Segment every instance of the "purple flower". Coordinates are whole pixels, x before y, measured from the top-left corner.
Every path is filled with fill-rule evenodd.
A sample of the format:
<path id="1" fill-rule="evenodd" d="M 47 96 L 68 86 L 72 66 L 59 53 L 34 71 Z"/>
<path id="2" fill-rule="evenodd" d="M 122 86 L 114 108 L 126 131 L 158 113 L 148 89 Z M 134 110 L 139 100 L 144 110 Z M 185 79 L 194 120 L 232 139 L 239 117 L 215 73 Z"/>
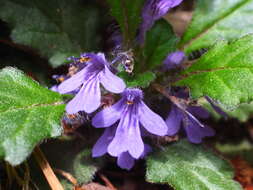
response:
<path id="1" fill-rule="evenodd" d="M 165 16 L 170 9 L 175 7 L 179 5 L 183 0 L 147 0 L 143 8 L 142 13 L 142 24 L 141 24 L 139 37 L 140 43 L 144 43 L 145 37 L 145 33 L 152 27 L 156 20 L 160 19 L 161 17 Z"/>
<path id="2" fill-rule="evenodd" d="M 135 160 L 128 152 L 124 152 L 120 154 L 117 159 L 117 164 L 120 168 L 130 170 L 134 165 Z"/>
<path id="3" fill-rule="evenodd" d="M 181 126 L 183 126 L 189 141 L 193 143 L 200 143 L 202 142 L 202 138 L 207 137 L 213 136 L 215 133 L 213 129 L 200 123 L 196 117 L 193 115 L 197 115 L 198 117 L 203 119 L 208 118 L 209 114 L 206 110 L 199 106 L 191 106 L 186 109 L 179 108 L 178 106 L 172 104 L 172 108 L 168 117 L 166 120 L 166 123 L 168 127 L 168 135 L 171 136 L 175 135 L 179 131 Z"/>
<path id="4" fill-rule="evenodd" d="M 76 95 L 66 106 L 66 111 L 70 114 L 76 113 L 79 111 L 84 111 L 90 113 L 94 111 L 99 107 L 101 99 L 100 83 L 109 91 L 115 93 L 121 93 L 125 88 L 125 84 L 123 80 L 112 73 L 109 68 L 109 64 L 106 60 L 104 54 L 100 53 L 97 54 L 92 53 L 86 54 L 86 58 L 88 56 L 89 60 L 86 67 L 81 70 L 68 79 L 62 82 L 58 87 L 58 91 L 63 94 L 68 93 L 80 88 L 79 92 Z"/>
<path id="5" fill-rule="evenodd" d="M 107 150 L 109 145 L 113 139 L 115 135 L 117 127 L 116 125 L 113 126 L 105 129 L 105 130 L 103 134 L 98 140 L 94 146 L 92 150 L 92 156 L 94 157 L 98 157 L 102 156 L 107 153 Z M 124 169 L 130 170 L 134 165 L 135 159 L 127 152 L 121 152 L 117 157 L 117 162 L 118 166 Z M 142 155 L 141 154 L 141 158 L 144 158 L 146 154 L 148 154 L 151 150 L 151 149 L 148 145 L 144 145 L 144 151 Z"/>
<path id="6" fill-rule="evenodd" d="M 58 85 L 54 85 L 49 89 L 55 92 L 58 92 Z"/>
<path id="7" fill-rule="evenodd" d="M 169 54 L 166 59 L 165 59 L 163 63 L 166 70 L 171 69 L 177 68 L 184 60 L 186 56 L 185 56 L 184 52 L 180 51 L 176 51 L 174 52 Z"/>
<path id="8" fill-rule="evenodd" d="M 140 124 L 149 132 L 156 135 L 161 136 L 166 135 L 167 131 L 167 126 L 163 119 L 158 115 L 148 108 L 142 100 L 143 98 L 143 94 L 141 90 L 136 88 L 128 88 L 123 92 L 122 97 L 119 101 L 112 106 L 104 109 L 95 115 L 92 120 L 92 125 L 98 128 L 105 128 L 111 126 L 119 120 L 115 135 L 106 139 L 111 141 L 108 146 L 107 151 L 111 156 L 117 157 L 124 152 L 128 152 L 132 157 L 136 159 L 140 158 L 144 151 L 144 144 L 142 140 L 140 128 Z M 104 143 L 101 143 L 101 147 Z"/>

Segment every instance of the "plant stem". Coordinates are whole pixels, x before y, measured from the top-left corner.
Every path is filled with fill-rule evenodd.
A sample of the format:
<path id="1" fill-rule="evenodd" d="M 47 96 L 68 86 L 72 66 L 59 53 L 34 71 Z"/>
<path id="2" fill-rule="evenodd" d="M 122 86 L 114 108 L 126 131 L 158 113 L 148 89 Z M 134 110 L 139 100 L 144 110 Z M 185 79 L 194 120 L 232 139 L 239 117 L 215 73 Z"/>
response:
<path id="1" fill-rule="evenodd" d="M 76 179 L 69 173 L 59 169 L 54 169 L 55 173 L 57 173 L 63 176 L 64 177 L 75 186 L 78 186 L 78 182 L 77 179 Z"/>
<path id="2" fill-rule="evenodd" d="M 39 147 L 36 147 L 33 153 L 34 156 L 42 171 L 50 186 L 52 190 L 64 190 L 64 188 L 63 187 L 54 173 L 51 167 L 43 153 L 40 149 Z"/>

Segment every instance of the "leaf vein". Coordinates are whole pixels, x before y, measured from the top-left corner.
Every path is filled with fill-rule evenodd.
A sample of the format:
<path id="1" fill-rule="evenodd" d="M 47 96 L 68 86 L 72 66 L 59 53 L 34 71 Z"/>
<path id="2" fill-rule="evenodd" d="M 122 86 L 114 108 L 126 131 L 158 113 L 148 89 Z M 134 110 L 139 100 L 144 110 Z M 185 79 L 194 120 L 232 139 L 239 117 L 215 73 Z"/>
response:
<path id="1" fill-rule="evenodd" d="M 13 108 L 2 111 L 0 111 L 0 114 L 6 113 L 8 112 L 20 110 L 31 109 L 38 107 L 42 107 L 53 106 L 58 106 L 64 104 L 64 102 L 55 102 L 51 104 L 34 104 L 29 106 L 19 107 Z"/>
<path id="2" fill-rule="evenodd" d="M 207 25 L 207 27 L 202 31 L 195 36 L 190 39 L 191 40 L 184 42 L 186 43 L 181 44 L 180 49 L 184 49 L 188 46 L 192 44 L 192 42 L 196 40 L 202 36 L 206 33 L 213 27 L 218 23 L 227 17 L 228 17 L 238 10 L 240 8 L 244 6 L 252 0 L 246 0 L 244 1 L 240 3 L 239 3 L 233 7 L 231 11 L 225 13 L 215 20 L 211 24 Z"/>

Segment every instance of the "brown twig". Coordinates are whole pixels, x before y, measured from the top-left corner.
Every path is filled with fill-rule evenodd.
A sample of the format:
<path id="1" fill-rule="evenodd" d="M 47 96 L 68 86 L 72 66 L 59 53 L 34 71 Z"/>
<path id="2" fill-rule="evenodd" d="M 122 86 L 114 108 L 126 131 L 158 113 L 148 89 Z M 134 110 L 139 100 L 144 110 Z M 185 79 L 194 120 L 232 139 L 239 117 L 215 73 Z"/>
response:
<path id="1" fill-rule="evenodd" d="M 36 147 L 33 153 L 34 156 L 41 169 L 49 184 L 52 190 L 64 190 L 64 188 L 63 187 L 54 173 L 50 165 L 45 157 L 43 153 L 40 149 L 39 147 Z"/>
<path id="2" fill-rule="evenodd" d="M 23 186 L 23 189 L 29 190 L 29 184 L 31 180 L 30 171 L 30 170 L 29 166 L 27 162 L 24 163 L 25 168 L 24 181 L 25 182 Z"/>
<path id="3" fill-rule="evenodd" d="M 7 180 L 8 178 L 7 182 L 7 186 L 6 184 L 7 189 L 11 187 L 13 180 L 13 178 L 10 166 L 9 165 L 6 161 L 5 164 L 5 170 L 7 174 Z"/>
<path id="4" fill-rule="evenodd" d="M 57 173 L 63 176 L 64 177 L 75 186 L 79 185 L 78 184 L 78 180 L 77 182 L 76 178 L 74 178 L 71 174 L 60 169 L 54 169 L 55 173 Z"/>
<path id="5" fill-rule="evenodd" d="M 115 188 L 114 186 L 105 175 L 101 174 L 99 174 L 99 177 L 103 180 L 107 187 L 108 187 L 113 190 L 117 190 L 116 186 Z"/>
<path id="6" fill-rule="evenodd" d="M 6 167 L 7 167 L 10 173 L 8 174 L 12 176 L 16 179 L 16 181 L 19 186 L 23 186 L 24 182 L 24 181 L 19 175 L 15 168 L 7 163 L 6 162 Z"/>

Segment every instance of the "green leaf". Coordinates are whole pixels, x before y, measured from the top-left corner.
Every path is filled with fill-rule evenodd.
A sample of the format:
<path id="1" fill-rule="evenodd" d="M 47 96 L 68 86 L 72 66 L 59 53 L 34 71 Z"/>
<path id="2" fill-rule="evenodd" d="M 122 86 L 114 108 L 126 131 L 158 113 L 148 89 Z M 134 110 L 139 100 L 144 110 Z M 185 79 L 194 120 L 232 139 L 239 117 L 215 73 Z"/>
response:
<path id="1" fill-rule="evenodd" d="M 91 181 L 96 172 L 98 168 L 97 164 L 94 161 L 91 156 L 91 151 L 87 149 L 88 150 L 83 150 L 82 152 L 78 154 L 74 160 L 73 165 L 74 174 L 77 180 L 81 183 L 86 183 Z"/>
<path id="2" fill-rule="evenodd" d="M 153 28 L 147 32 L 146 37 L 145 43 L 145 47 L 143 51 L 145 62 L 145 63 L 148 67 L 152 69 L 161 64 L 164 60 L 168 54 L 176 50 L 176 45 L 178 41 L 178 39 L 175 35 L 172 28 L 169 23 L 168 23 L 164 20 L 161 20 L 157 21 Z"/>
<path id="3" fill-rule="evenodd" d="M 236 118 L 240 121 L 242 122 L 246 122 L 253 114 L 253 104 L 251 103 L 249 104 L 243 104 L 239 106 L 239 107 L 232 111 L 229 111 L 228 114 L 230 117 Z"/>
<path id="4" fill-rule="evenodd" d="M 164 150 L 154 154 L 147 158 L 147 170 L 146 177 L 149 182 L 156 183 L 166 183 L 172 186 L 176 190 L 194 190 L 198 189 L 203 190 L 217 190 L 215 189 L 224 190 L 238 190 L 242 189 L 238 183 L 232 180 L 233 176 L 233 171 L 229 164 L 224 160 L 215 155 L 202 146 L 190 144 L 186 141 L 183 140 L 178 143 L 165 147 Z"/>
<path id="5" fill-rule="evenodd" d="M 10 67 L 8 67 L 0 71 L 0 143 L 0 157 L 4 157 L 4 159 L 14 165 L 20 164 L 30 154 L 37 143 L 46 138 L 55 137 L 61 135 L 60 119 L 63 114 L 65 107 L 62 101 L 62 96 L 45 88 L 40 86 L 38 83 L 27 77 L 20 71 Z"/>
<path id="6" fill-rule="evenodd" d="M 253 114 L 253 104 L 251 103 L 249 104 L 243 104 L 239 105 L 236 109 L 232 110 L 227 110 L 223 109 L 223 110 L 229 117 L 238 119 L 240 122 L 244 122 L 248 121 L 248 120 Z M 207 109 L 214 119 L 218 120 L 222 118 L 222 116 L 213 110 L 213 109 L 208 102 L 202 102 L 201 105 L 205 107 Z"/>
<path id="7" fill-rule="evenodd" d="M 112 16 L 116 19 L 120 27 L 124 37 L 125 43 L 129 43 L 129 40 L 134 40 L 138 28 L 141 20 L 141 11 L 145 0 L 131 0 L 131 3 L 127 0 L 107 0 L 111 7 L 111 12 Z"/>
<path id="8" fill-rule="evenodd" d="M 229 44 L 225 42 L 220 42 L 208 52 L 199 59 L 198 61 L 181 73 L 181 79 L 175 84 L 181 86 L 186 86 L 190 88 L 192 97 L 197 98 L 204 96 L 208 96 L 217 101 L 221 103 L 221 105 L 228 109 L 233 109 L 241 103 L 247 103 L 252 101 L 253 97 L 253 50 L 253 35 L 249 35 L 240 39 Z"/>
<path id="9" fill-rule="evenodd" d="M 128 73 L 124 72 L 119 73 L 119 76 L 124 79 L 125 82 L 128 87 L 138 87 L 147 88 L 150 84 L 151 82 L 155 80 L 156 76 L 154 73 L 148 71 L 148 72 L 138 74 L 134 75 L 129 75 Z"/>
<path id="10" fill-rule="evenodd" d="M 203 48 L 207 48 L 214 44 L 217 41 L 225 39 L 229 41 L 237 39 L 247 34 L 252 33 L 253 29 L 253 0 L 197 0 L 196 5 L 196 9 L 194 13 L 193 18 L 179 45 L 181 49 L 184 48 L 184 51 L 188 53 Z"/>
<path id="11" fill-rule="evenodd" d="M 57 1 L 59 0 L 45 0 L 41 1 L 37 0 L 29 1 L 31 0 L 8 0 L 10 1 L 0 0 L 0 18 L 9 23 L 12 29 L 11 34 L 12 40 L 16 43 L 29 46 L 38 50 L 41 55 L 46 58 L 49 58 L 51 63 L 54 67 L 58 66 L 65 61 L 66 57 L 73 54 L 79 54 L 83 51 L 96 50 L 98 45 L 99 39 L 98 34 L 99 20 L 101 17 L 96 7 L 83 3 L 79 0 L 74 0 L 70 2 L 67 0 Z"/>

